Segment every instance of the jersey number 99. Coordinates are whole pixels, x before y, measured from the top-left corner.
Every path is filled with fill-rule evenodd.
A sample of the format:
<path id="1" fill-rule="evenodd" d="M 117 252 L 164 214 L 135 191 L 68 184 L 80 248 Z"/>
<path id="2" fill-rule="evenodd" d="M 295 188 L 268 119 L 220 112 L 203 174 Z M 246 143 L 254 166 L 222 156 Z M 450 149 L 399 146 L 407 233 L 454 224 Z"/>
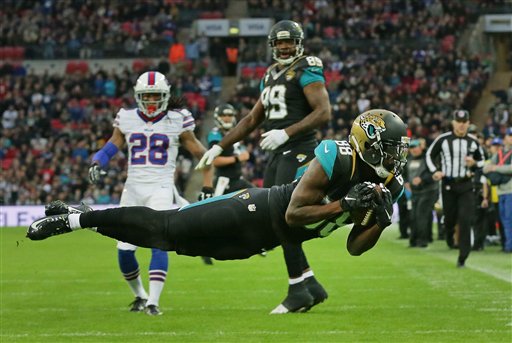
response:
<path id="1" fill-rule="evenodd" d="M 266 87 L 262 92 L 261 97 L 262 103 L 264 107 L 267 119 L 272 120 L 285 118 L 288 114 L 285 100 L 286 86 L 284 85 L 276 85 L 274 86 Z"/>

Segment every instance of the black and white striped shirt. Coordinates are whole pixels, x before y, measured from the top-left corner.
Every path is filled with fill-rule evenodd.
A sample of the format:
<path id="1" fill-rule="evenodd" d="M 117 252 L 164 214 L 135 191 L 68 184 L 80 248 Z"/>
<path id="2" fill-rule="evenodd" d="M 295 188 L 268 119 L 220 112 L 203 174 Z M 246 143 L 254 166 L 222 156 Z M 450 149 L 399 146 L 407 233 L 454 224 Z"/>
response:
<path id="1" fill-rule="evenodd" d="M 440 170 L 444 173 L 444 178 L 451 179 L 461 179 L 470 178 L 472 174 L 464 159 L 469 155 L 477 162 L 475 167 L 480 168 L 484 166 L 484 152 L 478 141 L 475 137 L 468 135 L 461 137 L 456 136 L 453 132 L 447 132 L 437 137 L 428 149 L 426 153 L 426 158 L 427 166 L 431 173 L 438 171 L 439 167 L 436 163 L 440 157 Z"/>

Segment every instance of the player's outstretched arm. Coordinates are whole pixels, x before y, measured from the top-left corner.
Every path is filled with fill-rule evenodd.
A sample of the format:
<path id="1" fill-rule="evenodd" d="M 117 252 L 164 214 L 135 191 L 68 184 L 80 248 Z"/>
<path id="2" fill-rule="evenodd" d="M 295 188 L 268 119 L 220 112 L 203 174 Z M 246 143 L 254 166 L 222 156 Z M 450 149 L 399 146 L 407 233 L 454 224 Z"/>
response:
<path id="1" fill-rule="evenodd" d="M 329 180 L 324 170 L 315 157 L 311 162 L 307 170 L 299 182 L 292 195 L 291 200 L 286 212 L 286 222 L 291 226 L 298 226 L 310 224 L 333 217 L 333 216 L 342 212 L 341 206 L 340 202 L 334 202 L 326 204 L 321 203 L 326 195 L 325 191 L 327 188 Z"/>

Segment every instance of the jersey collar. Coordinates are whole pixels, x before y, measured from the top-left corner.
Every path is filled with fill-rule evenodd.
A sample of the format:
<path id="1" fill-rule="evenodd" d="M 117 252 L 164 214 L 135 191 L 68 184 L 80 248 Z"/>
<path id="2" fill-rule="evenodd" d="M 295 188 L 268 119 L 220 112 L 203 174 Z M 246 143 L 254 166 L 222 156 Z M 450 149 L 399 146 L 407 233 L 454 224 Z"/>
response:
<path id="1" fill-rule="evenodd" d="M 167 113 L 167 111 L 164 111 L 154 117 L 149 117 L 147 116 L 142 112 L 138 109 L 137 108 L 137 113 L 141 119 L 145 122 L 149 122 L 156 123 L 159 121 L 163 118 L 164 118 Z"/>

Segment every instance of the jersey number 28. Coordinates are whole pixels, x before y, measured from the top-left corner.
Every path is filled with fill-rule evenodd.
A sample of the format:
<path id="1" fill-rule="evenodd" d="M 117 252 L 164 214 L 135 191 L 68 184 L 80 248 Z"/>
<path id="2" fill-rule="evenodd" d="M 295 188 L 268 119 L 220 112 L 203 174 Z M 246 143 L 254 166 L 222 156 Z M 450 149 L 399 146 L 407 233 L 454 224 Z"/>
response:
<path id="1" fill-rule="evenodd" d="M 160 134 L 153 134 L 148 137 L 144 134 L 140 133 L 135 133 L 130 136 L 129 141 L 130 143 L 131 157 L 130 161 L 132 165 L 140 165 L 148 163 L 156 165 L 166 165 L 168 158 L 167 150 L 169 146 L 169 139 L 166 135 Z"/>

